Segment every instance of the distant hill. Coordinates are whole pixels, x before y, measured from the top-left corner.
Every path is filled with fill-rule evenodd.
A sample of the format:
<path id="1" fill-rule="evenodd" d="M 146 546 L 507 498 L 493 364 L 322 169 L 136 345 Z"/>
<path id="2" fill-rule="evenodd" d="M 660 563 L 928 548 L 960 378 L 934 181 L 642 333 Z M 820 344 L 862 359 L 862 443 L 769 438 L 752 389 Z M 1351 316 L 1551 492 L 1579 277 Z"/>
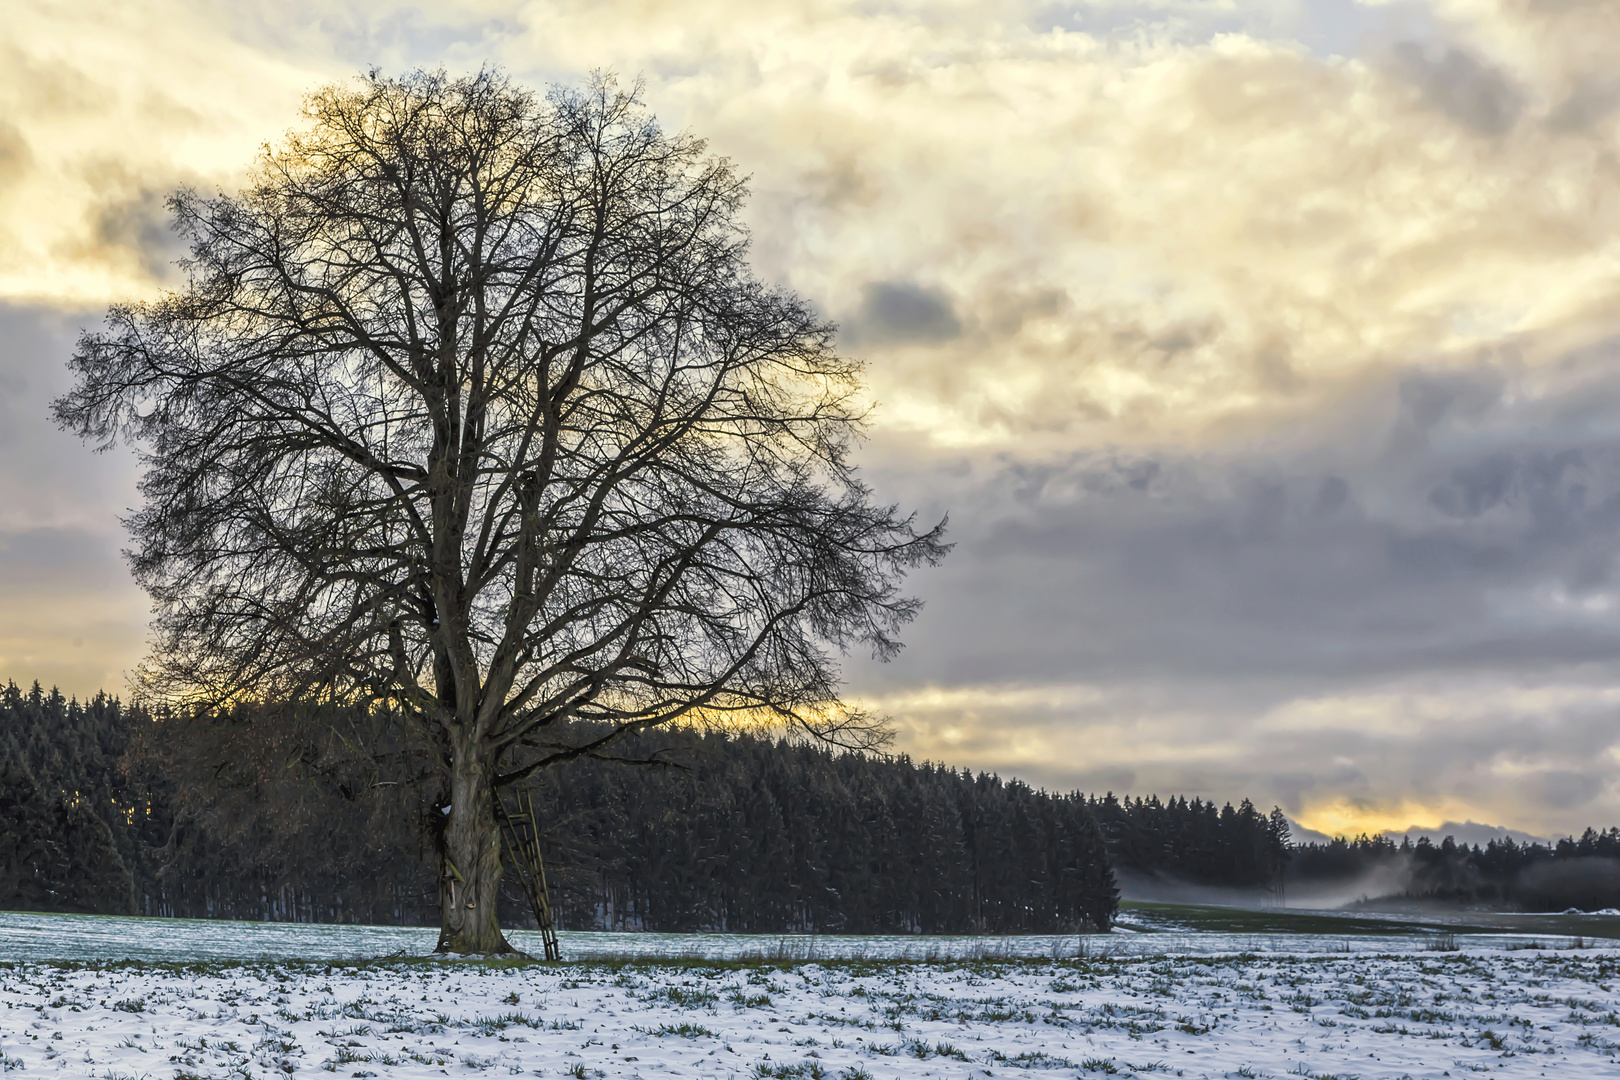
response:
<path id="1" fill-rule="evenodd" d="M 1389 830 L 1388 834 L 1393 838 L 1400 837 L 1415 842 L 1426 837 L 1433 843 L 1439 844 L 1449 835 L 1459 845 L 1484 847 L 1492 842 L 1510 839 L 1519 845 L 1534 844 L 1546 845 L 1552 843 L 1551 839 L 1508 828 L 1470 821 L 1459 823 L 1449 821 L 1433 828 L 1410 826 L 1402 830 Z"/>
<path id="2" fill-rule="evenodd" d="M 1478 823 L 1470 820 L 1461 823 L 1448 821 L 1433 828 L 1414 825 L 1401 829 L 1385 830 L 1383 834 L 1395 839 L 1408 839 L 1414 843 L 1425 837 L 1437 845 L 1450 835 L 1456 843 L 1469 846 L 1483 846 L 1491 842 L 1511 838 L 1516 844 L 1551 844 L 1550 839 L 1507 827 Z M 1307 828 L 1290 818 L 1291 835 L 1295 844 L 1329 844 L 1334 839 L 1331 835 Z"/>

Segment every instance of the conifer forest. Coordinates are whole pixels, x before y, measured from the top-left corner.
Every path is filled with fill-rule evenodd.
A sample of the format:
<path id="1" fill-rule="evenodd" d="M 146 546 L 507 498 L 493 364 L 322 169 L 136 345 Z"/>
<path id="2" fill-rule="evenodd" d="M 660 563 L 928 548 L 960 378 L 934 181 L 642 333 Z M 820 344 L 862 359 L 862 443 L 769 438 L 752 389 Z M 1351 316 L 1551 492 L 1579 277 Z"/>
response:
<path id="1" fill-rule="evenodd" d="M 1017 781 L 759 737 L 671 730 L 625 740 L 618 760 L 582 759 L 542 773 L 532 786 L 555 907 L 563 928 L 851 932 L 1065 932 L 1107 926 L 1117 900 L 1102 838 L 1085 798 L 1041 792 Z M 421 753 L 384 714 L 354 710 L 295 720 L 279 714 L 154 718 L 102 694 L 86 704 L 12 684 L 0 689 L 0 804 L 8 826 L 0 847 L 0 908 L 298 921 L 433 924 L 438 917 L 430 855 L 443 795 L 417 779 L 431 774 Z M 503 917 L 522 926 L 531 916 L 508 875 Z"/>
<path id="2" fill-rule="evenodd" d="M 555 909 L 562 928 L 676 931 L 907 933 L 1050 933 L 1107 927 L 1118 905 L 1114 868 L 1188 884 L 1275 894 L 1290 886 L 1376 879 L 1398 898 L 1523 910 L 1597 909 L 1620 905 L 1620 830 L 1611 828 L 1547 845 L 1498 841 L 1482 847 L 1366 836 L 1323 844 L 1292 844 L 1283 813 L 1195 799 L 1052 793 L 983 773 L 748 734 L 675 729 L 642 734 L 624 742 L 612 761 L 585 757 L 540 773 L 531 783 Z M 0 692 L 0 909 L 431 926 L 439 916 L 430 861 L 443 795 L 432 787 L 426 748 L 381 710 L 337 709 L 313 716 L 263 708 L 222 715 L 154 715 L 103 693 L 85 702 L 9 682 Z M 521 927 L 533 917 L 509 874 L 502 918 Z"/>

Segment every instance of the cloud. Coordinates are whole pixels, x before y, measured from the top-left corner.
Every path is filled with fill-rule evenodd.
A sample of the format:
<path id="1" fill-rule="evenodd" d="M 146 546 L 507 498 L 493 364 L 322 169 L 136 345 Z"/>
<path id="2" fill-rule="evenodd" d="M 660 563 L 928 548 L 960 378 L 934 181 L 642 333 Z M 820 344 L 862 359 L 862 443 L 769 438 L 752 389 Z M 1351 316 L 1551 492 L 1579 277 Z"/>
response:
<path id="1" fill-rule="evenodd" d="M 959 336 L 962 328 L 952 308 L 951 300 L 942 290 L 904 282 L 873 282 L 862 286 L 860 308 L 845 322 L 841 339 L 851 347 L 939 343 Z"/>
<path id="2" fill-rule="evenodd" d="M 913 582 L 929 605 L 892 666 L 850 665 L 854 690 L 892 712 L 913 751 L 1068 785 L 1273 799 L 1295 814 L 1346 806 L 1366 820 L 1505 820 L 1551 833 L 1620 814 L 1609 770 L 1620 593 L 1612 552 L 1620 515 L 1620 188 L 1613 65 L 1620 7 L 1522 0 L 1276 4 L 958 2 L 910 4 L 453 1 L 425 8 L 381 2 L 58 4 L 26 0 L 12 20 L 0 78 L 0 331 L 0 534 L 66 596 L 83 566 L 81 597 L 58 613 L 36 606 L 18 569 L 0 595 L 41 625 L 89 620 L 100 594 L 130 635 L 139 620 L 103 574 L 118 512 L 134 501 L 129 459 L 92 458 L 42 420 L 74 328 L 112 300 L 153 295 L 175 253 L 158 205 L 176 183 L 231 187 L 261 144 L 296 122 L 301 93 L 370 65 L 499 63 L 535 85 L 602 67 L 645 79 L 648 99 L 668 126 L 693 130 L 753 177 L 748 216 L 756 267 L 842 319 L 845 346 L 868 359 L 875 423 L 862 460 L 878 494 L 953 520 L 956 554 Z M 64 624 L 56 641 L 105 640 L 106 657 L 127 657 L 133 637 L 85 635 Z M 43 537 L 60 537 L 63 565 L 53 569 Z"/>
<path id="3" fill-rule="evenodd" d="M 1579 679 L 1526 686 L 1514 677 L 1486 680 L 1429 680 L 1332 695 L 1289 699 L 1268 707 L 1215 686 L 1144 693 L 1139 688 L 1081 686 L 1047 698 L 1085 699 L 1085 707 L 1036 703 L 1016 691 L 994 706 L 956 702 L 940 687 L 916 696 L 875 697 L 899 718 L 900 746 L 915 755 L 1022 776 L 1055 789 L 1195 795 L 1234 803 L 1247 796 L 1264 806 L 1275 804 L 1311 828 L 1332 833 L 1373 832 L 1468 818 L 1499 822 L 1505 817 L 1537 835 L 1557 835 L 1614 819 L 1620 800 L 1612 777 L 1617 741 L 1609 719 L 1620 698 L 1614 685 Z"/>
<path id="4" fill-rule="evenodd" d="M 1225 448 L 1088 451 L 1055 456 L 944 454 L 918 440 L 880 443 L 881 485 L 927 507 L 950 507 L 957 552 L 918 583 L 930 604 L 893 665 L 852 664 L 857 691 L 901 723 L 902 743 L 910 752 L 1033 776 L 1060 787 L 1108 787 L 1273 801 L 1307 820 L 1361 821 L 1374 828 L 1401 825 L 1422 807 L 1428 820 L 1494 820 L 1551 833 L 1620 817 L 1620 792 L 1609 780 L 1620 746 L 1612 721 L 1620 686 L 1611 658 L 1620 653 L 1620 441 L 1611 389 L 1620 383 L 1620 346 L 1567 354 L 1555 374 L 1485 359 L 1471 368 L 1393 370 L 1317 413 L 1311 430 Z"/>
<path id="5" fill-rule="evenodd" d="M 159 0 L 133 5 L 92 2 L 68 6 L 25 0 L 8 13 L 8 36 L 0 62 L 0 105 L 12 130 L 0 133 L 0 145 L 24 148 L 0 166 L 0 297 L 72 308 L 151 295 L 172 274 L 161 197 L 181 183 L 230 187 L 239 181 L 259 145 L 290 125 L 302 94 L 320 80 L 322 56 L 295 66 L 233 37 L 218 7 L 184 0 Z"/>
<path id="6" fill-rule="evenodd" d="M 1464 126 L 1482 135 L 1495 136 L 1504 134 L 1514 126 L 1524 106 L 1523 94 L 1502 71 L 1460 49 L 1447 47 L 1434 56 L 1419 43 L 1403 42 L 1394 46 L 1393 55 L 1397 68 L 1418 87 L 1427 102 Z"/>
<path id="7" fill-rule="evenodd" d="M 44 527 L 71 527 L 114 537 L 119 534 L 118 513 L 135 501 L 133 456 L 121 451 L 102 455 L 89 454 L 74 438 L 55 429 L 48 416 L 49 402 L 71 385 L 66 365 L 81 327 L 98 325 L 101 312 L 85 311 L 66 313 L 47 307 L 0 302 L 0 532 L 26 531 Z"/>
<path id="8" fill-rule="evenodd" d="M 1620 82 L 1609 80 L 1580 80 L 1548 117 L 1548 125 L 1552 130 L 1560 132 L 1588 132 L 1610 117 L 1620 105 Z"/>
<path id="9" fill-rule="evenodd" d="M 16 127 L 10 124 L 0 123 L 0 193 L 19 177 L 24 176 L 31 161 L 31 155 L 26 141 Z"/>
<path id="10" fill-rule="evenodd" d="M 124 685 L 124 674 L 141 656 L 148 612 L 145 596 L 132 584 L 118 551 L 123 544 L 118 512 L 136 501 L 134 463 L 125 451 L 92 456 L 71 437 L 55 430 L 46 415 L 50 399 L 67 388 L 66 362 L 80 320 L 93 323 L 95 316 L 0 303 L 0 606 L 7 615 L 0 623 L 0 679 L 39 680 L 82 696 L 104 687 L 118 693 Z"/>

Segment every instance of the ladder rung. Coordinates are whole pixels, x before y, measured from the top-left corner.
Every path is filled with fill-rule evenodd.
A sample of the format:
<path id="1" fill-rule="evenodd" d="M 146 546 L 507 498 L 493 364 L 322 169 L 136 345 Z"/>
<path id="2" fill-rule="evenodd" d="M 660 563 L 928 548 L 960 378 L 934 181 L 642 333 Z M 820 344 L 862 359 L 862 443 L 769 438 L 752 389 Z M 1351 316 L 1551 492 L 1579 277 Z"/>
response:
<path id="1" fill-rule="evenodd" d="M 529 900 L 542 934 L 546 958 L 551 961 L 560 960 L 560 947 L 555 930 L 555 920 L 549 900 L 549 891 L 544 870 L 544 863 L 538 843 L 538 829 L 533 810 L 532 795 L 527 788 L 518 790 L 515 799 L 517 814 L 509 811 L 501 794 L 495 793 L 495 809 L 501 829 L 501 836 L 520 883 Z"/>

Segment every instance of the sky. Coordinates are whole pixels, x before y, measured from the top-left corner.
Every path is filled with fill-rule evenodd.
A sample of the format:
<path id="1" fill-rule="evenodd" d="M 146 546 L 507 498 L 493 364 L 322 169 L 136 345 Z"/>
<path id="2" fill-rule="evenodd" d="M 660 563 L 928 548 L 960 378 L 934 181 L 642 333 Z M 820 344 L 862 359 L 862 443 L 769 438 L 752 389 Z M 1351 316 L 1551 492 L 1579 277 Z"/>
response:
<path id="1" fill-rule="evenodd" d="M 0 678 L 118 692 L 144 648 L 148 607 L 122 564 L 120 515 L 138 503 L 136 462 L 125 450 L 94 455 L 48 421 L 74 340 L 114 303 L 146 300 L 179 283 L 162 198 L 179 184 L 230 191 L 263 146 L 297 125 L 302 95 L 365 70 L 500 65 L 526 86 L 576 83 L 597 68 L 644 80 L 646 98 L 666 127 L 693 131 L 750 175 L 754 267 L 839 322 L 841 348 L 866 360 L 875 418 L 859 462 L 879 496 L 949 520 L 955 552 L 909 582 L 927 605 L 895 662 L 847 661 L 848 696 L 888 713 L 906 753 L 1067 789 L 1250 799 L 1327 834 L 1477 820 L 1549 836 L 1620 821 L 1620 67 L 1620 0 L 1068 0 L 892 0 L 345 3 L 332 0 L 12 0 L 0 46 Z"/>

